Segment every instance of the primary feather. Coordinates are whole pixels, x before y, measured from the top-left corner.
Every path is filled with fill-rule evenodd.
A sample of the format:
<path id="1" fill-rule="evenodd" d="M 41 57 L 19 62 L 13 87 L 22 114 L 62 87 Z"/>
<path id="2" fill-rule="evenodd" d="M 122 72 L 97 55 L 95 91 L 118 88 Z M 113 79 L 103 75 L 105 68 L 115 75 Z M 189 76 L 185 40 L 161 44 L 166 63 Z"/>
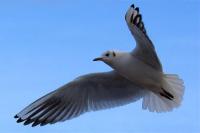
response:
<path id="1" fill-rule="evenodd" d="M 59 121 L 64 121 L 78 116 L 84 113 L 90 111 L 94 111 L 114 107 L 130 103 L 139 99 L 145 94 L 145 90 L 135 85 L 121 76 L 116 73 L 117 72 L 111 71 L 113 72 L 98 73 L 90 74 L 82 76 L 74 80 L 60 88 L 52 92 L 37 100 L 24 109 L 15 116 L 18 118 L 18 122 L 24 122 L 24 126 L 32 123 L 32 126 L 51 124 L 55 123 Z"/>

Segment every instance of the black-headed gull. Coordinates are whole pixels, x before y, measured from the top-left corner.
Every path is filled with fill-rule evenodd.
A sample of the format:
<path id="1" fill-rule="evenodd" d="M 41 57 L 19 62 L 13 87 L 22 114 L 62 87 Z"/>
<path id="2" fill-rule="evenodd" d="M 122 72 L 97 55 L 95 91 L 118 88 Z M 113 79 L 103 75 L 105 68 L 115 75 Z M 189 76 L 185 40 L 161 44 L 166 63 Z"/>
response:
<path id="1" fill-rule="evenodd" d="M 81 76 L 52 92 L 35 101 L 16 115 L 17 122 L 24 122 L 24 125 L 31 124 L 32 122 L 32 126 L 40 125 L 53 124 L 57 122 L 68 120 L 78 116 L 86 112 L 115 107 L 133 102 L 141 98 L 143 99 L 142 104 L 142 109 L 147 109 L 151 112 L 163 112 L 170 111 L 181 104 L 184 91 L 183 81 L 175 74 L 164 74 L 162 67 L 152 42 L 148 36 L 138 7 L 135 8 L 132 4 L 126 14 L 125 19 L 132 34 L 136 41 L 136 48 L 130 52 L 122 52 L 110 50 L 105 52 L 99 57 L 94 59 L 94 61 L 102 61 L 114 69 L 113 71 L 101 73 L 95 73 Z"/>

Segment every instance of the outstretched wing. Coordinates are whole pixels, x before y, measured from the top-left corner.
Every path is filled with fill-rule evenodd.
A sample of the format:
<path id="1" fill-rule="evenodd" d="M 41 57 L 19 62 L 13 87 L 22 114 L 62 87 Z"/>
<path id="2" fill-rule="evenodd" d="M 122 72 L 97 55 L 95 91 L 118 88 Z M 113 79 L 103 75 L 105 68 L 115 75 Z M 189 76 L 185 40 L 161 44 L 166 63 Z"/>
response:
<path id="1" fill-rule="evenodd" d="M 139 9 L 137 6 L 135 9 L 134 5 L 131 5 L 131 6 L 128 10 L 125 16 L 125 19 L 129 28 L 129 29 L 134 37 L 136 41 L 136 48 L 130 53 L 133 55 L 144 62 L 145 63 L 149 65 L 153 68 L 157 70 L 163 71 L 162 70 L 162 66 L 156 53 L 154 46 L 152 42 L 149 38 L 146 31 L 144 24 L 142 20 L 142 17 L 139 11 Z"/>
<path id="2" fill-rule="evenodd" d="M 85 112 L 92 111 L 109 108 L 126 104 L 137 100 L 143 96 L 145 91 L 144 89 L 138 87 L 116 73 L 117 72 L 112 71 L 111 72 L 99 73 L 90 74 L 82 76 L 78 78 L 58 89 L 44 96 L 28 106 L 15 116 L 15 118 L 18 118 L 17 122 L 24 122 L 24 126 L 25 125 L 32 123 L 32 126 L 41 125 L 52 124 L 60 121 L 64 121 L 79 116 Z"/>

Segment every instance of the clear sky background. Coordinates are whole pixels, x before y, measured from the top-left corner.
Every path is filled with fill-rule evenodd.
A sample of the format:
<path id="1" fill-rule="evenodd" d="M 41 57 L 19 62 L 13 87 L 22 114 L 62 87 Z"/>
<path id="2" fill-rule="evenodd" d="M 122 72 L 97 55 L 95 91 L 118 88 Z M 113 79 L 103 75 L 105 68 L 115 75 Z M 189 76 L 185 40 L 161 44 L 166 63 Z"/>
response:
<path id="1" fill-rule="evenodd" d="M 135 133 L 200 133 L 200 127 L 200 49 L 200 0 L 156 0 L 152 1 L 146 0 L 101 0 L 97 1 L 91 0 L 24 0 L 8 0 L 6 1 L 0 0 L 0 91 L 0 132 L 3 133 Z M 142 110 L 140 101 L 121 107 L 102 111 L 87 113 L 75 119 L 61 123 L 34 128 L 16 123 L 13 116 L 30 103 L 47 93 L 66 83 L 80 75 L 92 72 L 107 71 L 112 69 L 100 62 L 92 62 L 92 58 L 96 57 L 106 50 L 115 49 L 130 51 L 134 48 L 135 43 L 127 27 L 124 19 L 124 15 L 128 8 L 133 3 L 140 8 L 147 31 L 155 46 L 166 73 L 177 73 L 185 82 L 185 93 L 183 102 L 181 107 L 171 112 L 158 114 Z"/>

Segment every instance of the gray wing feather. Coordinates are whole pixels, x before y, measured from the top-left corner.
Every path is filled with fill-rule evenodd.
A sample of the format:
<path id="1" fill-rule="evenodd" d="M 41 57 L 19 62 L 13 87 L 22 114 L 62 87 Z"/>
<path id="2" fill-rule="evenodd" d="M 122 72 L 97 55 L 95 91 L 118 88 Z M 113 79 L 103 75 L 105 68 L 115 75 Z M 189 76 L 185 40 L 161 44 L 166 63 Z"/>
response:
<path id="1" fill-rule="evenodd" d="M 155 69 L 158 70 L 162 71 L 162 66 L 156 53 L 154 46 L 152 42 L 148 36 L 145 28 L 144 23 L 143 23 L 141 14 L 139 13 L 139 9 L 137 6 L 135 9 L 134 5 L 132 5 L 127 12 L 125 16 L 125 19 L 129 28 L 129 29 L 134 37 L 136 41 L 136 47 L 131 53 L 131 54 L 144 62 Z"/>
<path id="2" fill-rule="evenodd" d="M 89 111 L 94 111 L 103 109 L 110 108 L 126 104 L 137 100 L 144 95 L 145 90 L 133 84 L 113 71 L 110 72 L 90 74 L 82 76 L 65 85 L 54 91 L 35 101 L 35 102 L 31 104 L 14 117 L 18 118 L 17 122 L 21 122 L 24 121 L 24 125 L 31 124 L 32 122 L 32 126 L 41 125 L 51 124 L 55 123 L 59 121 L 63 121 L 71 119 Z"/>

